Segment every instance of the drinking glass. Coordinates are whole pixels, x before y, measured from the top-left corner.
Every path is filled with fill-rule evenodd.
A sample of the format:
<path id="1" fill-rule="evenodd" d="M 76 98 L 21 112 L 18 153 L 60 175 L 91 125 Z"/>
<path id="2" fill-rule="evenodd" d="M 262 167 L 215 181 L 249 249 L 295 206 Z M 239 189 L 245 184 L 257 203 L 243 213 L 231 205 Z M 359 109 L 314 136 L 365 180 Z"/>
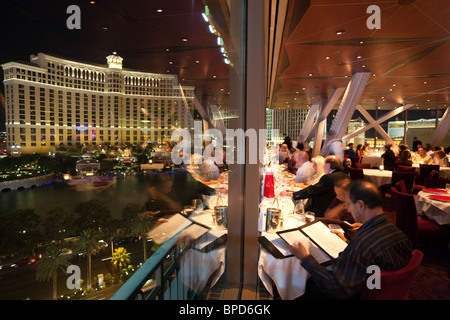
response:
<path id="1" fill-rule="evenodd" d="M 308 223 L 313 222 L 315 220 L 315 216 L 314 212 L 309 211 L 305 213 L 305 222 Z"/>
<path id="2" fill-rule="evenodd" d="M 446 189 L 447 193 L 450 193 L 450 183 L 447 183 L 446 185 Z"/>

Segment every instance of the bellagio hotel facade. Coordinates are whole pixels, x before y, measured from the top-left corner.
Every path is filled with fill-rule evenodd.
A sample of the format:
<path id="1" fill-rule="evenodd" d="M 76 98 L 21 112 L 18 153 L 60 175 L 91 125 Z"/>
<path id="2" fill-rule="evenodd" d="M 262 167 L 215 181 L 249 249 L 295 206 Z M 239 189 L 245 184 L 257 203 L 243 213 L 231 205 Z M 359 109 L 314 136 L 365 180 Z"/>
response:
<path id="1" fill-rule="evenodd" d="M 59 146 L 89 145 L 96 146 L 107 144 L 120 146 L 125 144 L 140 145 L 151 142 L 161 143 L 171 140 L 172 131 L 178 128 L 193 128 L 194 87 L 179 86 L 177 75 L 147 73 L 122 69 L 123 59 L 115 53 L 107 57 L 107 66 L 103 66 L 78 62 L 41 53 L 30 56 L 30 63 L 12 62 L 3 64 L 6 110 L 6 137 L 8 150 L 20 147 L 21 153 L 46 153 L 55 151 Z"/>

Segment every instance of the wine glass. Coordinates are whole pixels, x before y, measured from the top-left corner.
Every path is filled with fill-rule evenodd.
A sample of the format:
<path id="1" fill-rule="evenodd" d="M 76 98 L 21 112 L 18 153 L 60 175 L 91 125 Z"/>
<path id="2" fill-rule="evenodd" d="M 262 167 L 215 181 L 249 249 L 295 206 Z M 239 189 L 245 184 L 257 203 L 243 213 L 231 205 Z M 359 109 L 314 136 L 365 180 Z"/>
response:
<path id="1" fill-rule="evenodd" d="M 305 222 L 308 223 L 313 222 L 315 219 L 315 213 L 311 211 L 309 211 L 305 213 Z"/>

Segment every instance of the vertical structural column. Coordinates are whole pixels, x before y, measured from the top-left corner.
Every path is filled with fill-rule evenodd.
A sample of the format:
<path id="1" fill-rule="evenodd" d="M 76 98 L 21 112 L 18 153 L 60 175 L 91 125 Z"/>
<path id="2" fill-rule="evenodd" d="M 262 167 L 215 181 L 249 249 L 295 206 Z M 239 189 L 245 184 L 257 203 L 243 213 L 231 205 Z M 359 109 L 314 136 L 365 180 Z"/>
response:
<path id="1" fill-rule="evenodd" d="M 258 133 L 265 128 L 265 110 L 266 98 L 264 93 L 266 92 L 265 81 L 266 77 L 265 70 L 266 61 L 265 50 L 265 38 L 264 29 L 265 25 L 264 14 L 264 1 L 256 0 L 248 0 L 247 15 L 247 51 L 246 108 L 245 112 L 246 118 L 246 131 L 254 130 Z M 241 299 L 246 300 L 250 299 L 255 300 L 257 296 L 256 287 L 258 279 L 257 273 L 258 267 L 258 223 L 259 213 L 260 191 L 258 187 L 260 184 L 260 171 L 262 164 L 259 160 L 253 164 L 249 161 L 252 156 L 253 148 L 252 143 L 249 139 L 246 143 L 245 183 L 244 186 L 245 197 L 244 206 L 244 223 L 243 248 L 243 283 Z M 262 152 L 265 145 L 259 140 L 266 136 L 258 134 L 258 152 Z"/>
<path id="2" fill-rule="evenodd" d="M 341 138 L 347 132 L 348 124 L 355 111 L 364 90 L 370 77 L 371 73 L 369 72 L 360 72 L 353 75 L 352 79 L 348 85 L 340 106 L 331 127 L 330 131 L 334 132 L 333 136 L 328 138 Z M 322 150 L 322 155 L 326 155 L 328 152 L 328 150 Z"/>
<path id="3" fill-rule="evenodd" d="M 441 120 L 437 126 L 432 138 L 430 141 L 431 146 L 433 147 L 437 146 L 441 144 L 443 140 L 450 130 L 450 107 L 447 107 L 447 108 Z"/>

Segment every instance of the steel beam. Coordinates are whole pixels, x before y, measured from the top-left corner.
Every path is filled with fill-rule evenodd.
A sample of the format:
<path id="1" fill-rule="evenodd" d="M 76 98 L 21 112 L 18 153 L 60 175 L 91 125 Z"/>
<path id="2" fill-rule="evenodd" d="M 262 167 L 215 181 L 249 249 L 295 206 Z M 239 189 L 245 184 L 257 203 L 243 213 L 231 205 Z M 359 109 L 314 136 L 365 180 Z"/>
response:
<path id="1" fill-rule="evenodd" d="M 342 141 L 345 142 L 358 135 L 373 128 L 378 132 L 385 138 L 386 142 L 391 144 L 396 145 L 394 142 L 380 125 L 380 124 L 412 107 L 415 104 L 408 104 L 399 107 L 387 113 L 381 117 L 375 120 L 361 105 L 358 105 L 357 108 L 366 119 L 368 123 L 363 127 L 348 134 L 342 138 Z"/>
<path id="2" fill-rule="evenodd" d="M 441 120 L 437 126 L 432 138 L 431 137 L 430 143 L 432 147 L 439 146 L 442 142 L 450 130 L 450 107 L 447 107 L 447 108 Z"/>
<path id="3" fill-rule="evenodd" d="M 335 118 L 330 129 L 330 135 L 326 138 L 329 139 L 342 138 L 346 132 L 348 127 L 348 124 L 355 111 L 364 90 L 371 75 L 371 72 L 360 72 L 354 74 L 351 80 L 348 85 L 342 100 Z M 328 148 L 324 147 L 321 154 L 324 156 L 328 154 Z"/>

